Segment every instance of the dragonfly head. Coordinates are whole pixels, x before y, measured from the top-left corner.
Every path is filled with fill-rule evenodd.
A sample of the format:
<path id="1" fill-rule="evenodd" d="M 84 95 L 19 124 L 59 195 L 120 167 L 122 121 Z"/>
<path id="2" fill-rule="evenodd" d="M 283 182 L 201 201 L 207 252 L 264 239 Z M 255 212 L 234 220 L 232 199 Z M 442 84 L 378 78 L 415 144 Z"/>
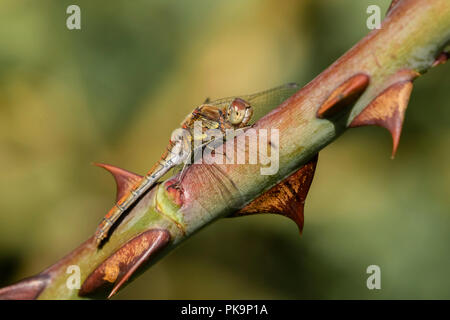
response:
<path id="1" fill-rule="evenodd" d="M 247 125 L 251 118 L 253 114 L 253 109 L 251 105 L 243 99 L 239 98 L 234 98 L 230 104 L 227 108 L 226 116 L 228 121 L 234 126 L 243 127 Z"/>

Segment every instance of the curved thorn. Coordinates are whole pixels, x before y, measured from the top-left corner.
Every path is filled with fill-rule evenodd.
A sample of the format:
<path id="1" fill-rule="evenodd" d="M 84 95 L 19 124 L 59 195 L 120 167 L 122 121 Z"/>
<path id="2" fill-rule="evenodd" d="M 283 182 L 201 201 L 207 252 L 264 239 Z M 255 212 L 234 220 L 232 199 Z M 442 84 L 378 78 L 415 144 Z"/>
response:
<path id="1" fill-rule="evenodd" d="M 367 75 L 362 73 L 358 73 L 345 81 L 336 88 L 328 97 L 325 101 L 319 108 L 317 112 L 317 117 L 322 119 L 331 117 L 337 114 L 348 106 L 353 105 L 356 101 L 366 89 L 370 81 L 370 77 Z"/>
<path id="2" fill-rule="evenodd" d="M 123 245 L 115 252 L 100 264 L 86 279 L 78 292 L 79 296 L 86 296 L 98 294 L 99 292 L 103 294 L 107 290 L 112 289 L 109 294 L 108 298 L 112 297 L 130 278 L 135 272 L 152 258 L 156 254 L 168 244 L 171 238 L 170 232 L 165 229 L 152 229 L 138 235 Z"/>
<path id="3" fill-rule="evenodd" d="M 128 171 L 115 166 L 102 163 L 98 163 L 94 162 L 93 165 L 103 168 L 112 174 L 116 182 L 117 189 L 116 200 L 117 201 L 123 197 L 126 193 L 130 191 L 135 184 L 143 178 L 143 176 Z"/>
<path id="4" fill-rule="evenodd" d="M 401 81 L 390 86 L 379 95 L 359 114 L 354 118 L 349 127 L 357 127 L 370 125 L 374 125 L 383 127 L 390 131 L 393 141 L 392 158 L 395 156 L 399 143 L 405 113 L 413 86 L 412 81 Z"/>
<path id="5" fill-rule="evenodd" d="M 247 205 L 239 211 L 229 217 L 235 217 L 256 214 L 272 213 L 282 215 L 291 219 L 297 224 L 300 234 L 302 233 L 304 222 L 304 204 L 313 179 L 318 158 L 317 154 L 310 161 L 290 176 L 261 195 Z"/>

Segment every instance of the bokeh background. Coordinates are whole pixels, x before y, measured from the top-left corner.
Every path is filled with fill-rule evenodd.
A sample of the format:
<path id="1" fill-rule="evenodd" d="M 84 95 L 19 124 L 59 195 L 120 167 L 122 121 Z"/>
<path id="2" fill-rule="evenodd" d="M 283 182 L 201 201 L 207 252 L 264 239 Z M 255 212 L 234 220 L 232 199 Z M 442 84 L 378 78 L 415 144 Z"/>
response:
<path id="1" fill-rule="evenodd" d="M 92 161 L 107 162 L 140 173 L 146 172 L 159 157 L 172 131 L 189 112 L 206 98 L 251 93 L 293 81 L 305 85 L 366 34 L 367 5 L 379 3 L 384 16 L 389 0 L 225 0 L 221 1 L 199 0 L 31 1 L 1 0 L 0 5 L 0 285 L 5 285 L 40 271 L 70 251 L 92 234 L 101 218 L 114 202 L 115 188 L 112 178 L 102 170 L 91 166 Z M 223 298 L 230 299 L 298 299 L 307 298 L 354 299 L 450 298 L 450 130 L 449 85 L 450 63 L 434 69 L 415 83 L 398 154 L 394 161 L 390 160 L 391 142 L 388 132 L 375 127 L 350 130 L 321 152 L 317 171 L 306 206 L 304 235 L 300 238 L 294 223 L 282 216 L 264 215 L 218 221 L 193 237 L 116 296 L 121 299 Z M 382 290 L 369 291 L 366 286 L 366 267 L 372 264 L 380 265 L 382 274 Z M 82 30 L 70 31 L 66 28 L 66 7 L 75 3 L 81 7 Z"/>

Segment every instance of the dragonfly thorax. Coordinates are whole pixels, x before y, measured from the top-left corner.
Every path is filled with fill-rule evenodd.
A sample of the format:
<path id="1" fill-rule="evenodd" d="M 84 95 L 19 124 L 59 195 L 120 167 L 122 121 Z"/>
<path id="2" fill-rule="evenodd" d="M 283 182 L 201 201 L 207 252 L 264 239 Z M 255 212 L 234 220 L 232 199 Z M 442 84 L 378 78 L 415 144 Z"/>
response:
<path id="1" fill-rule="evenodd" d="M 192 136 L 189 131 L 185 129 L 179 128 L 173 132 L 171 139 L 170 157 L 169 157 L 175 166 L 183 163 L 189 158 L 191 154 Z"/>

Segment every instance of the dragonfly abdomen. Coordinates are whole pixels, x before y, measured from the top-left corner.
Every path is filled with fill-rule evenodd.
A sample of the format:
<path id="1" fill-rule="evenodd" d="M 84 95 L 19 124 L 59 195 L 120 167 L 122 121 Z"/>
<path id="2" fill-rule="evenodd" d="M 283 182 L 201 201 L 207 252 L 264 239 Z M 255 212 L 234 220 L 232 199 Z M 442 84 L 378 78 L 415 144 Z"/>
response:
<path id="1" fill-rule="evenodd" d="M 163 155 L 159 161 L 153 167 L 142 179 L 123 196 L 105 216 L 102 220 L 97 229 L 95 235 L 97 246 L 106 238 L 110 229 L 123 213 L 134 203 L 160 179 L 165 174 L 173 167 L 182 163 L 184 159 L 183 154 L 173 153 L 172 151 L 178 144 L 171 144 L 167 151 Z"/>

